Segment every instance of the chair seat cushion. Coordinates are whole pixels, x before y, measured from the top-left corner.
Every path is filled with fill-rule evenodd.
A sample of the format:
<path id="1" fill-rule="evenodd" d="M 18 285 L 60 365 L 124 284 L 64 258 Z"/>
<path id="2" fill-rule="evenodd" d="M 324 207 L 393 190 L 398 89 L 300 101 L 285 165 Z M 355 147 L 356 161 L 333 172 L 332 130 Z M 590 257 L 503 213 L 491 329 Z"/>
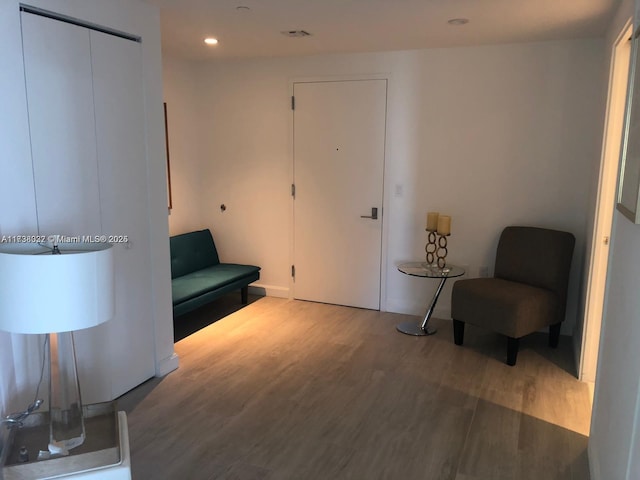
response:
<path id="1" fill-rule="evenodd" d="M 452 315 L 453 319 L 487 328 L 514 338 L 519 338 L 549 325 L 559 322 L 558 317 L 559 306 L 556 294 L 552 291 L 520 283 L 497 278 L 479 278 L 475 279 L 459 280 L 454 284 L 452 294 Z"/>

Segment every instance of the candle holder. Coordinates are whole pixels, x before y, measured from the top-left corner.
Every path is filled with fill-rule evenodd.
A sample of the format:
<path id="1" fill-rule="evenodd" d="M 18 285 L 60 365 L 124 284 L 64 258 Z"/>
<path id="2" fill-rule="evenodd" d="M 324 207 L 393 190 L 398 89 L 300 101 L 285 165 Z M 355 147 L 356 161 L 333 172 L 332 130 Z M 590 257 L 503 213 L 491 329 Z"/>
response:
<path id="1" fill-rule="evenodd" d="M 442 235 L 438 233 L 438 238 L 436 254 L 438 267 L 442 269 L 446 266 L 446 257 L 448 253 L 447 246 L 447 237 L 451 234 Z"/>
<path id="2" fill-rule="evenodd" d="M 436 239 L 436 235 L 435 231 L 431 231 L 427 230 L 429 232 L 426 247 L 425 245 L 426 259 L 427 265 L 430 266 L 434 265 L 436 262 L 435 260 L 437 248 Z"/>

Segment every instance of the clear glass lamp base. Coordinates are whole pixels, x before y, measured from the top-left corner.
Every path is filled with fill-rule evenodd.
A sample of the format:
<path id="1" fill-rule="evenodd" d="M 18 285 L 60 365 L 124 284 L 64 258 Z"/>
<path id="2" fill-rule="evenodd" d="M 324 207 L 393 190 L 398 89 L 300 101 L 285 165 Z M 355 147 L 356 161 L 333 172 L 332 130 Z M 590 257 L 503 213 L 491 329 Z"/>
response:
<path id="1" fill-rule="evenodd" d="M 49 448 L 52 454 L 65 454 L 70 450 L 83 444 L 85 440 L 85 425 L 77 371 L 73 332 L 62 332 L 64 333 L 51 334 L 49 343 L 50 367 L 50 444 Z"/>

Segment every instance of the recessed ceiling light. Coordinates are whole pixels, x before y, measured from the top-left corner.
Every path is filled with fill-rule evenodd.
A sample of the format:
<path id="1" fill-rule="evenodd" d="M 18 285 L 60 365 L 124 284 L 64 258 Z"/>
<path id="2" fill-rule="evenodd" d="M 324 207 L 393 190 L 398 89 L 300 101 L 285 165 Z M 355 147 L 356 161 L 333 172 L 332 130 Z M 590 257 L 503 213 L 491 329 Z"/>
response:
<path id="1" fill-rule="evenodd" d="M 447 23 L 451 25 L 458 26 L 464 25 L 470 22 L 469 21 L 469 20 L 465 18 L 456 18 L 452 19 L 449 19 Z"/>
<path id="2" fill-rule="evenodd" d="M 207 45 L 214 45 L 218 44 L 218 40 L 216 38 L 208 37 L 210 38 L 205 38 L 204 41 Z"/>

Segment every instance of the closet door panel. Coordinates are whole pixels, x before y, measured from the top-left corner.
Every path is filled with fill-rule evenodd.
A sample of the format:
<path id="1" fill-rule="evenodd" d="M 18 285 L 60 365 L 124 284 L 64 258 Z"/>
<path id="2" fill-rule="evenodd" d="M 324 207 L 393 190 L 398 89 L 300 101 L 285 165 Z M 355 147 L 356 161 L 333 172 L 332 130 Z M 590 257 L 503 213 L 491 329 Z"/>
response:
<path id="1" fill-rule="evenodd" d="M 95 131 L 92 71 L 89 32 L 86 28 L 28 13 L 21 12 L 23 48 L 35 191 L 39 234 L 94 235 L 101 233 L 101 215 Z M 108 347 L 103 340 L 109 331 L 109 323 L 75 333 L 81 393 L 85 404 L 111 400 L 111 371 L 108 361 Z M 63 284 L 51 288 L 64 288 Z"/>
<path id="2" fill-rule="evenodd" d="M 141 47 L 139 43 L 94 31 L 90 31 L 97 144 L 102 211 L 103 233 L 114 238 L 115 266 L 118 280 L 116 284 L 116 315 L 109 327 L 110 363 L 112 371 L 112 396 L 115 398 L 155 375 L 151 282 L 151 269 L 147 175 L 145 136 L 145 121 Z"/>
<path id="3" fill-rule="evenodd" d="M 92 72 L 88 29 L 23 12 L 21 16 L 23 33 L 23 45 L 36 200 L 40 234 L 91 235 L 100 232 L 100 204 L 96 150 L 96 135 L 94 123 Z"/>

